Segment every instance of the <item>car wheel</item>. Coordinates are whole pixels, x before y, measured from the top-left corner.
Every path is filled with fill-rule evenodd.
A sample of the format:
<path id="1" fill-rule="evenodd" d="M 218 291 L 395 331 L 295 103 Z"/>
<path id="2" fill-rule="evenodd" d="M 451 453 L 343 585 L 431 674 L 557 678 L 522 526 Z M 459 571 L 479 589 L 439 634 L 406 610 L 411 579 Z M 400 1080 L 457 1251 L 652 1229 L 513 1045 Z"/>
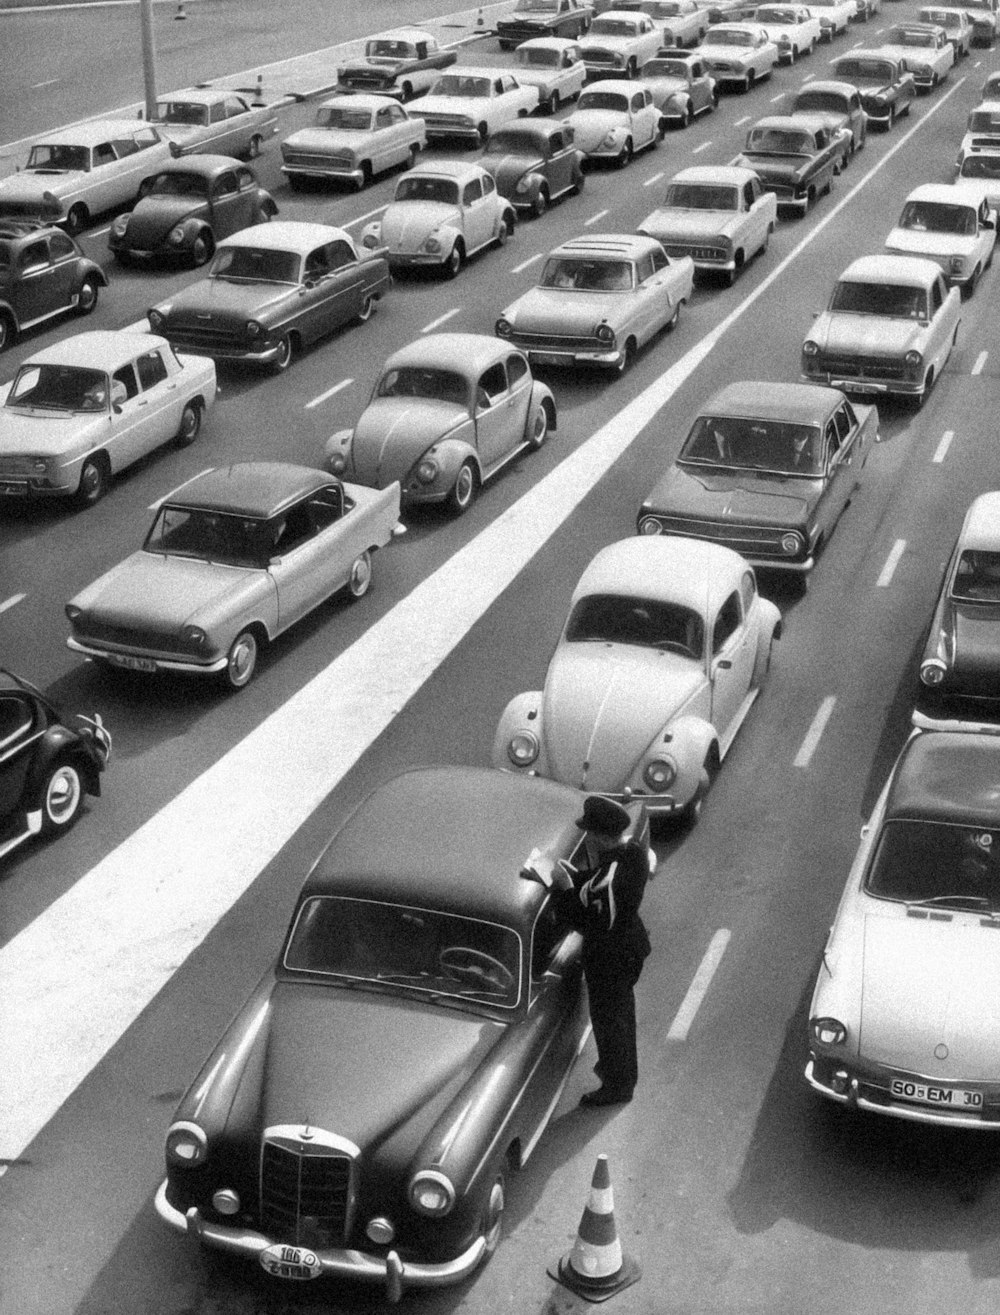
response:
<path id="1" fill-rule="evenodd" d="M 308 190 L 310 180 L 302 176 L 293 174 L 288 176 L 288 183 L 291 189 L 296 192 L 303 192 Z"/>
<path id="2" fill-rule="evenodd" d="M 362 306 L 356 318 L 359 323 L 366 323 L 373 315 L 376 308 L 376 297 L 366 294 L 363 297 Z"/>
<path id="3" fill-rule="evenodd" d="M 549 116 L 555 116 L 559 110 L 560 100 L 558 93 L 553 90 L 548 99 L 546 105 L 546 111 Z"/>
<path id="4" fill-rule="evenodd" d="M 351 599 L 360 599 L 367 594 L 371 586 L 373 576 L 372 567 L 372 560 L 370 551 L 366 550 L 354 560 L 351 566 L 347 586 L 347 590 Z"/>
<path id="5" fill-rule="evenodd" d="M 407 159 L 405 163 L 405 169 L 411 169 L 417 162 L 420 152 L 420 147 L 418 143 L 414 143 L 410 146 Z"/>
<path id="6" fill-rule="evenodd" d="M 453 246 L 446 261 L 444 263 L 443 269 L 446 278 L 451 279 L 455 278 L 461 270 L 464 262 L 464 254 L 463 249 L 460 243 L 456 242 Z"/>
<path id="7" fill-rule="evenodd" d="M 570 189 L 570 193 L 575 196 L 579 195 L 583 191 L 585 184 L 585 176 L 582 165 L 578 170 L 573 183 Z"/>
<path id="8" fill-rule="evenodd" d="M 460 468 L 454 484 L 448 496 L 448 505 L 453 514 L 459 515 L 467 511 L 475 500 L 478 489 L 478 477 L 474 464 L 470 461 L 465 461 Z"/>
<path id="9" fill-rule="evenodd" d="M 77 493 L 77 500 L 81 506 L 89 507 L 101 500 L 108 490 L 110 482 L 110 469 L 106 456 L 100 454 L 86 460 L 82 466 Z"/>
<path id="10" fill-rule="evenodd" d="M 485 146 L 489 133 L 488 125 L 484 122 L 483 122 L 478 125 L 478 134 L 481 145 Z"/>
<path id="11" fill-rule="evenodd" d="M 80 774 L 75 765 L 68 761 L 59 761 L 50 766 L 41 787 L 39 798 L 42 814 L 42 834 L 51 836 L 67 830 L 77 818 L 83 803 L 84 789 Z"/>
<path id="12" fill-rule="evenodd" d="M 618 361 L 614 368 L 616 373 L 620 376 L 625 374 L 630 367 L 634 359 L 636 351 L 636 344 L 635 339 L 631 337 L 627 339 Z"/>
<path id="13" fill-rule="evenodd" d="M 191 253 L 192 265 L 197 268 L 204 265 L 212 257 L 214 245 L 211 235 L 206 231 L 202 231 L 197 236 L 192 244 Z"/>
<path id="14" fill-rule="evenodd" d="M 258 134 L 254 134 L 250 139 L 248 146 L 247 155 L 248 159 L 257 159 L 261 154 L 263 142 L 262 137 Z"/>
<path id="15" fill-rule="evenodd" d="M 710 789 L 716 768 L 714 755 L 710 754 L 705 760 L 700 775 L 698 785 L 694 794 L 687 804 L 680 809 L 676 816 L 682 827 L 690 829 L 696 824 L 702 813 L 705 799 Z"/>
<path id="16" fill-rule="evenodd" d="M 480 1225 L 480 1233 L 484 1243 L 484 1247 L 481 1264 L 485 1264 L 496 1251 L 503 1233 L 503 1221 L 506 1204 L 507 1168 L 505 1163 L 499 1169 L 490 1190 Z"/>
<path id="17" fill-rule="evenodd" d="M 680 120 L 680 126 L 683 130 L 688 128 L 694 123 L 694 112 L 692 103 L 689 101 L 686 105 Z"/>
<path id="18" fill-rule="evenodd" d="M 543 216 L 548 207 L 548 195 L 545 188 L 541 187 L 536 195 L 532 204 L 532 208 L 534 216 L 539 218 Z"/>
<path id="19" fill-rule="evenodd" d="M 229 650 L 223 674 L 224 682 L 233 690 L 241 689 L 249 683 L 255 671 L 259 653 L 258 640 L 251 630 L 247 630 L 239 634 L 233 642 Z"/>
<path id="20" fill-rule="evenodd" d="M 7 313 L 0 313 L 0 352 L 11 346 L 17 336 L 17 327 L 12 317 Z"/>
<path id="21" fill-rule="evenodd" d="M 79 202 L 71 207 L 66 217 L 65 226 L 68 233 L 74 236 L 78 235 L 87 224 L 89 216 L 86 206 Z"/>
<path id="22" fill-rule="evenodd" d="M 532 419 L 528 436 L 528 448 L 534 452 L 541 448 L 547 436 L 548 430 L 548 414 L 545 405 L 540 403 Z"/>
<path id="23" fill-rule="evenodd" d="M 356 184 L 356 190 L 360 192 L 372 183 L 373 177 L 372 167 L 370 161 L 363 161 L 361 167 L 361 177 Z"/>
<path id="24" fill-rule="evenodd" d="M 679 299 L 670 318 L 665 325 L 663 330 L 667 333 L 671 333 L 676 327 L 679 321 L 682 303 Z"/>
<path id="25" fill-rule="evenodd" d="M 495 240 L 497 246 L 501 248 L 505 246 L 512 230 L 512 226 L 509 215 L 503 215 L 500 220 Z"/>
<path id="26" fill-rule="evenodd" d="M 413 97 L 413 86 L 408 82 L 403 82 L 401 89 L 401 96 L 403 101 L 410 101 Z"/>
<path id="27" fill-rule="evenodd" d="M 272 368 L 275 373 L 281 373 L 288 369 L 293 360 L 294 352 L 294 345 L 290 333 L 281 335 L 277 345 L 277 354 L 272 364 Z"/>
<path id="28" fill-rule="evenodd" d="M 746 74 L 745 87 L 745 91 L 748 92 L 752 90 L 754 86 L 756 78 L 755 70 L 749 69 Z"/>
<path id="29" fill-rule="evenodd" d="M 966 298 L 971 298 L 975 293 L 981 274 L 981 268 L 977 265 L 974 269 L 968 283 L 964 289 L 962 295 Z"/>
<path id="30" fill-rule="evenodd" d="M 91 314 L 97 306 L 99 294 L 99 287 L 94 277 L 87 277 L 82 283 L 79 290 L 77 301 L 76 310 L 79 315 L 84 316 Z"/>
<path id="31" fill-rule="evenodd" d="M 631 138 L 627 138 L 615 160 L 616 167 L 622 169 L 626 167 L 632 159 L 633 151 L 633 146 Z"/>
<path id="32" fill-rule="evenodd" d="M 202 417 L 202 409 L 196 401 L 189 401 L 183 411 L 179 428 L 175 438 L 176 444 L 181 447 L 186 447 L 192 444 L 197 438 L 200 432 Z"/>

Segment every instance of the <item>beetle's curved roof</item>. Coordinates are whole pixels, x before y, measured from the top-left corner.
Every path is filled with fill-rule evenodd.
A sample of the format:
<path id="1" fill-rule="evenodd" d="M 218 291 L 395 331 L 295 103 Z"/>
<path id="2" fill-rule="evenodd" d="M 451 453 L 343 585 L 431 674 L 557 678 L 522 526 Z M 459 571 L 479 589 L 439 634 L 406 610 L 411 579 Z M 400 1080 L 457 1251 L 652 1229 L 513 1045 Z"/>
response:
<path id="1" fill-rule="evenodd" d="M 131 361 L 144 352 L 167 345 L 165 339 L 157 335 L 127 330 L 92 330 L 70 336 L 29 356 L 24 364 L 53 364 L 109 371 Z"/>
<path id="2" fill-rule="evenodd" d="M 778 420 L 801 424 L 822 424 L 844 399 L 844 394 L 836 389 L 811 384 L 755 381 L 737 381 L 726 386 L 711 396 L 698 411 L 700 415 L 730 416 L 755 419 Z"/>
<path id="3" fill-rule="evenodd" d="M 420 337 L 391 355 L 386 362 L 382 372 L 408 365 L 442 368 L 449 367 L 465 375 L 477 375 L 497 361 L 518 350 L 509 343 L 490 335 L 463 333 L 432 333 Z"/>
<path id="4" fill-rule="evenodd" d="M 700 616 L 714 618 L 725 599 L 737 588 L 749 564 L 732 549 L 711 542 L 674 536 L 635 536 L 606 546 L 598 553 L 585 570 L 573 593 L 573 602 L 584 596 L 601 594 L 667 601 L 687 607 Z"/>
<path id="5" fill-rule="evenodd" d="M 403 179 L 415 176 L 422 176 L 445 177 L 454 179 L 465 180 L 481 176 L 486 172 L 479 163 L 453 160 L 440 160 L 438 161 L 420 161 L 403 175 Z"/>
<path id="6" fill-rule="evenodd" d="M 940 266 L 932 260 L 916 257 L 888 254 L 866 255 L 852 262 L 840 276 L 839 281 L 898 284 L 928 288 L 934 283 L 940 272 Z"/>
<path id="7" fill-rule="evenodd" d="M 960 545 L 965 548 L 1000 551 L 1000 491 L 993 490 L 979 495 L 972 503 L 967 511 L 959 538 Z"/>
<path id="8" fill-rule="evenodd" d="M 787 131 L 796 129 L 814 132 L 827 129 L 828 123 L 821 113 L 806 112 L 782 115 L 770 115 L 757 120 L 751 127 L 750 131 L 754 131 L 760 128 L 771 129 L 777 129 Z"/>
<path id="9" fill-rule="evenodd" d="M 282 462 L 253 461 L 232 464 L 207 471 L 195 477 L 165 500 L 171 505 L 211 510 L 254 518 L 266 519 L 278 514 L 287 506 L 319 489 L 339 482 L 336 478 L 318 469 Z"/>
<path id="10" fill-rule="evenodd" d="M 815 91 L 838 94 L 848 97 L 856 93 L 857 89 L 855 85 L 849 82 L 832 79 L 815 79 L 803 84 L 799 90 L 796 97 Z"/>
<path id="11" fill-rule="evenodd" d="M 934 731 L 915 734 L 906 744 L 897 763 L 886 801 L 886 818 L 922 819 L 995 828 L 1000 827 L 1000 736 L 991 733 Z"/>
<path id="12" fill-rule="evenodd" d="M 251 247 L 286 251 L 291 250 L 306 254 L 317 246 L 338 239 L 346 240 L 353 248 L 354 241 L 350 234 L 343 228 L 312 222 L 275 220 L 269 223 L 242 230 L 220 241 L 217 248 L 234 247 Z"/>

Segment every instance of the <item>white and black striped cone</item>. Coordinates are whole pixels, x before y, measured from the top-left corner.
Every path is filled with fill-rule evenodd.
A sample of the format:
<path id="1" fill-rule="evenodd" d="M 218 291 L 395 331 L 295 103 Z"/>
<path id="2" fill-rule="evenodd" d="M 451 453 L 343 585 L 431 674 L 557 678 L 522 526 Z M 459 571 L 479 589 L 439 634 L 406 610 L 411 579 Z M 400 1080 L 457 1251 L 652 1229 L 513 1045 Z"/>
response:
<path id="1" fill-rule="evenodd" d="M 607 1155 L 598 1156 L 592 1180 L 590 1195 L 582 1216 L 574 1246 L 560 1261 L 556 1272 L 549 1271 L 552 1277 L 590 1302 L 604 1301 L 637 1281 L 642 1271 L 634 1259 L 623 1254 L 615 1223 L 613 1197 Z"/>
<path id="2" fill-rule="evenodd" d="M 175 21 L 186 20 L 187 16 L 185 10 L 183 0 L 181 0 L 174 16 Z"/>

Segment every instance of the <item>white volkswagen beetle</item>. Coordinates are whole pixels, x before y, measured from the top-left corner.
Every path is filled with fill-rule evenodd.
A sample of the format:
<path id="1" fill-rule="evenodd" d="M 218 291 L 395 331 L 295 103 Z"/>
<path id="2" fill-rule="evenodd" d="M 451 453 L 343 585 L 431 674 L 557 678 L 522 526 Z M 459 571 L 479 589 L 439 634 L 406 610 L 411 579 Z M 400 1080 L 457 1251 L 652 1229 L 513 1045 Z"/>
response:
<path id="1" fill-rule="evenodd" d="M 738 553 L 716 544 L 678 537 L 634 538 L 607 546 L 592 560 L 573 593 L 569 616 L 548 668 L 543 689 L 517 695 L 503 711 L 494 740 L 491 761 L 498 768 L 542 776 L 623 801 L 642 800 L 652 814 L 694 822 L 711 781 L 761 688 L 782 623 L 776 606 L 758 595 L 753 569 Z"/>

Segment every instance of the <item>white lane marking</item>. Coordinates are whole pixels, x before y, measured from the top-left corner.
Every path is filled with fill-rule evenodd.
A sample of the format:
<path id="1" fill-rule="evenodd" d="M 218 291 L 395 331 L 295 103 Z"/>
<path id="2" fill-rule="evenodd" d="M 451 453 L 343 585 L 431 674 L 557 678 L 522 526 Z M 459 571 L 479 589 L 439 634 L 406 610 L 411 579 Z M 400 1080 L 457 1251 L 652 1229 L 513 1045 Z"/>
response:
<path id="1" fill-rule="evenodd" d="M 943 104 L 962 84 L 957 81 L 819 220 L 729 314 L 636 397 L 326 668 L 160 810 L 0 950 L 0 1048 L 6 1076 L 0 1088 L 0 1160 L 17 1158 L 194 950 L 504 591 L 736 324 Z"/>
<path id="2" fill-rule="evenodd" d="M 600 211 L 583 222 L 583 226 L 589 226 L 597 222 L 606 216 L 610 212 L 606 209 L 601 211 Z"/>
<path id="3" fill-rule="evenodd" d="M 304 409 L 312 409 L 320 405 L 331 397 L 349 386 L 354 382 L 353 378 L 346 378 L 305 404 Z"/>
<path id="4" fill-rule="evenodd" d="M 0 614 L 14 607 L 27 596 L 25 593 L 19 593 L 12 596 L 0 603 Z"/>
<path id="5" fill-rule="evenodd" d="M 61 79 L 55 78 L 47 80 L 32 85 L 32 89 L 38 89 L 55 84 Z"/>
<path id="6" fill-rule="evenodd" d="M 830 695 L 823 699 L 818 709 L 802 743 L 793 761 L 793 765 L 797 767 L 807 767 L 810 762 L 831 715 L 836 702 L 836 696 Z"/>
<path id="7" fill-rule="evenodd" d="M 948 430 L 943 433 L 941 439 L 932 459 L 933 463 L 939 463 L 943 462 L 949 448 L 954 437 L 954 431 Z"/>
<path id="8" fill-rule="evenodd" d="M 738 127 L 750 121 L 751 116 L 747 115 L 741 118 L 736 120 L 733 126 Z"/>
<path id="9" fill-rule="evenodd" d="M 152 504 L 149 505 L 149 510 L 154 511 L 158 510 L 160 506 L 171 499 L 182 489 L 194 480 L 199 478 L 215 467 L 208 467 L 186 480 L 180 485 L 176 487 Z"/>
<path id="10" fill-rule="evenodd" d="M 653 186 L 662 179 L 664 175 L 663 171 L 660 171 L 644 181 L 642 184 L 643 187 Z"/>
<path id="11" fill-rule="evenodd" d="M 682 1041 L 686 1039 L 698 1009 L 705 997 L 722 958 L 732 933 L 727 929 L 720 929 L 714 934 L 667 1034 L 667 1040 Z"/>
<path id="12" fill-rule="evenodd" d="M 981 373 L 988 359 L 989 352 L 985 350 L 979 353 L 975 361 L 971 370 L 971 375 L 975 376 Z"/>
<path id="13" fill-rule="evenodd" d="M 786 93 L 782 92 L 772 97 L 771 96 L 769 103 L 774 104 L 779 102 L 785 99 Z"/>
<path id="14" fill-rule="evenodd" d="M 511 269 L 511 274 L 518 274 L 533 264 L 543 259 L 545 253 L 538 253 L 530 257 Z"/>
<path id="15" fill-rule="evenodd" d="M 908 542 L 904 539 L 897 539 L 892 547 L 881 572 L 876 582 L 877 587 L 888 587 L 892 580 L 896 568 L 902 555 L 906 548 Z"/>
<path id="16" fill-rule="evenodd" d="M 88 231 L 88 236 L 95 237 L 104 236 L 110 232 L 111 225 L 109 224 L 101 228 Z"/>
<path id="17" fill-rule="evenodd" d="M 435 319 L 421 329 L 420 333 L 427 333 L 461 313 L 461 308 L 456 307 Z"/>
<path id="18" fill-rule="evenodd" d="M 711 141 L 707 141 L 700 144 L 692 149 L 691 154 L 697 154 L 711 148 L 714 143 Z"/>

